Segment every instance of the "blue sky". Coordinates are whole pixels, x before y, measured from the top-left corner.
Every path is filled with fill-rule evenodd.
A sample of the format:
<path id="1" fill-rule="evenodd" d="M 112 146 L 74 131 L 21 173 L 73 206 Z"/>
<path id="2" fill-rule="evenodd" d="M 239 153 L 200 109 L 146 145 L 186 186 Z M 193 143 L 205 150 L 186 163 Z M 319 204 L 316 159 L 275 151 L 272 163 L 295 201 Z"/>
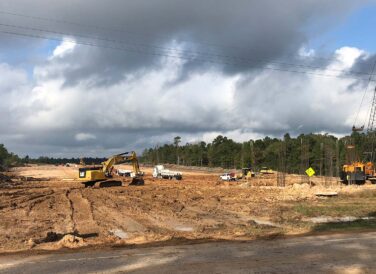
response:
<path id="1" fill-rule="evenodd" d="M 328 32 L 323 35 L 319 36 L 310 43 L 311 47 L 318 48 L 323 52 L 333 51 L 344 46 L 348 46 L 360 48 L 372 53 L 376 51 L 376 37 L 375 33 L 376 21 L 376 3 L 372 4 L 369 4 L 351 13 L 345 20 L 339 19 L 340 21 L 338 25 Z"/>

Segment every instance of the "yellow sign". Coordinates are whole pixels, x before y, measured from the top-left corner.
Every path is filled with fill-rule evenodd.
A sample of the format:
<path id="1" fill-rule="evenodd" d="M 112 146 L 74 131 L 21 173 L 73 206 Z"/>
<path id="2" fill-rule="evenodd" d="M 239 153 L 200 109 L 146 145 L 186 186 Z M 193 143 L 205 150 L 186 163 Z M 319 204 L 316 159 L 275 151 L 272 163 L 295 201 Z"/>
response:
<path id="1" fill-rule="evenodd" d="M 315 173 L 314 169 L 310 167 L 311 168 L 309 168 L 305 171 L 308 176 L 311 177 L 314 175 L 315 175 Z"/>

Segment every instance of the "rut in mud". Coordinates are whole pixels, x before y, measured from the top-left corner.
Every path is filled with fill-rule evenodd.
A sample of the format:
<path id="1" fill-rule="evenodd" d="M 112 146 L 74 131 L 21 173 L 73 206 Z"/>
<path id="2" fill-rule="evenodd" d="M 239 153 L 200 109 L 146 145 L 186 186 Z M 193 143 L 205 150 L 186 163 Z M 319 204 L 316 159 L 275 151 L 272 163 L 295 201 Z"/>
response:
<path id="1" fill-rule="evenodd" d="M 53 243 L 66 235 L 75 235 L 83 238 L 87 245 L 125 244 L 159 242 L 174 239 L 251 239 L 256 236 L 282 233 L 290 229 L 282 218 L 286 202 L 306 201 L 308 199 L 315 200 L 314 190 L 303 188 L 251 187 L 243 182 L 220 183 L 217 174 L 187 172 L 182 181 L 158 180 L 146 174 L 144 186 L 139 187 L 124 185 L 124 186 L 104 188 L 86 188 L 80 183 L 68 177 L 74 178 L 77 170 L 73 168 L 47 166 L 18 169 L 16 174 L 23 176 L 40 176 L 30 180 L 23 180 L 12 186 L 0 189 L 0 251 L 24 250 L 30 248 L 29 242 L 36 243 L 33 248 L 51 249 L 61 247 Z"/>
<path id="2" fill-rule="evenodd" d="M 69 199 L 70 209 L 71 211 L 70 220 L 72 224 L 72 231 L 81 235 L 88 234 L 97 234 L 99 231 L 96 221 L 94 220 L 93 213 L 90 202 L 85 198 L 84 198 L 82 194 L 82 190 L 78 189 L 67 192 L 67 198 Z"/>

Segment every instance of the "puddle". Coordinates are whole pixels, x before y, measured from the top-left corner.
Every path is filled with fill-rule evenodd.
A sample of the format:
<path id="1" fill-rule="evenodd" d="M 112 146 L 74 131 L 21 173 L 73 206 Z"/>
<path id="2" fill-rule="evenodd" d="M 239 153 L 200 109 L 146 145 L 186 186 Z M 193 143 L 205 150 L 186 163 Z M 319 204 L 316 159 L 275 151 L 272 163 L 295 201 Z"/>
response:
<path id="1" fill-rule="evenodd" d="M 128 237 L 128 233 L 127 233 L 120 229 L 115 229 L 108 231 L 115 236 L 121 239 L 127 239 Z"/>
<path id="2" fill-rule="evenodd" d="M 319 217 L 307 218 L 303 220 L 308 221 L 314 223 L 319 223 L 317 224 L 324 223 L 332 223 L 351 222 L 361 220 L 372 220 L 376 218 L 374 217 L 355 217 L 351 216 L 339 217 L 333 217 L 321 216 Z"/>
<path id="3" fill-rule="evenodd" d="M 259 219 L 252 219 L 249 221 L 254 222 L 259 225 L 269 226 L 274 227 L 280 227 L 282 226 L 276 223 L 271 222 L 271 221 Z"/>
<path id="4" fill-rule="evenodd" d="M 179 226 L 175 226 L 174 229 L 178 231 L 186 232 L 190 232 L 194 231 L 193 227 L 185 226 L 177 225 Z"/>

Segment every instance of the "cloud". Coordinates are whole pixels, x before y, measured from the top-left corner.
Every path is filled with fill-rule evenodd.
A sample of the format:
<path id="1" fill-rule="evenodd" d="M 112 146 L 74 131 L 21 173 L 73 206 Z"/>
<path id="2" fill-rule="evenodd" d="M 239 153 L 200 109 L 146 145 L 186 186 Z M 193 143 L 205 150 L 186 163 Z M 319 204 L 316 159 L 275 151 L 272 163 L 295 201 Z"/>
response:
<path id="1" fill-rule="evenodd" d="M 96 139 L 96 136 L 92 134 L 86 133 L 79 133 L 75 135 L 75 139 L 80 142 L 82 141 L 93 140 L 91 139 Z"/>
<path id="2" fill-rule="evenodd" d="M 30 71 L 6 59 L 0 66 L 0 91 L 1 95 L 0 112 L 5 118 L 0 120 L 0 140 L 20 155 L 89 156 L 106 156 L 123 151 L 137 150 L 171 141 L 175 135 L 183 136 L 183 142 L 209 141 L 220 133 L 240 141 L 267 135 L 280 136 L 287 132 L 294 134 L 314 132 L 328 132 L 342 134 L 350 131 L 365 83 L 348 78 L 321 77 L 312 75 L 263 69 L 265 67 L 286 68 L 277 64 L 292 54 L 292 61 L 316 66 L 316 50 L 307 47 L 311 35 L 305 29 L 327 18 L 342 18 L 364 2 L 354 1 L 307 1 L 287 0 L 282 9 L 272 1 L 238 1 L 234 4 L 227 1 L 177 1 L 157 0 L 151 4 L 145 1 L 113 1 L 91 5 L 86 1 L 67 1 L 53 3 L 37 0 L 32 3 L 25 1 L 0 6 L 7 10 L 78 22 L 74 25 L 34 20 L 27 18 L 18 18 L 17 24 L 53 29 L 73 35 L 61 35 L 62 42 L 44 51 L 44 61 L 34 63 Z M 366 69 L 375 57 L 360 49 L 343 46 L 333 53 L 332 58 L 318 64 L 323 68 L 310 71 L 319 74 L 341 75 L 340 70 Z M 78 37 L 72 33 L 83 33 L 97 37 L 108 37 L 107 41 Z M 94 47 L 71 43 L 72 38 L 79 42 L 95 42 L 104 47 Z M 336 23 L 329 20 L 330 24 L 321 27 L 323 32 Z M 367 116 L 365 108 L 360 115 L 360 121 Z M 175 58 L 182 52 L 190 58 Z M 112 50 L 107 47 L 123 47 L 124 50 Z M 87 28 L 86 24 L 96 25 L 100 28 Z M 125 41 L 124 45 L 108 40 Z M 37 9 L 42 4 L 46 9 Z"/>
<path id="3" fill-rule="evenodd" d="M 54 58 L 59 57 L 61 58 L 70 53 L 72 53 L 76 45 L 76 41 L 73 39 L 71 39 L 65 38 L 61 44 L 54 49 L 52 57 Z"/>
<path id="4" fill-rule="evenodd" d="M 92 85 L 108 86 L 117 84 L 123 80 L 125 74 L 160 68 L 160 55 L 183 56 L 183 64 L 176 79 L 181 81 L 188 80 L 193 71 L 205 71 L 214 67 L 230 75 L 249 71 L 295 53 L 310 39 L 304 29 L 320 23 L 320 33 L 324 32 L 355 8 L 360 6 L 368 1 L 314 0 L 303 1 L 293 0 L 285 0 L 283 9 L 273 0 L 239 0 L 235 3 L 224 0 L 212 0 L 204 1 L 197 0 L 185 1 L 155 0 L 152 5 L 149 0 L 99 2 L 70 0 L 52 3 L 46 0 L 37 0 L 33 1 L 22 0 L 0 5 L 3 9 L 54 19 L 49 21 L 37 20 L 27 17 L 18 17 L 2 14 L 5 20 L 14 24 L 15 18 L 18 25 L 43 29 L 61 33 L 71 34 L 79 42 L 100 45 L 102 48 L 79 45 L 71 54 L 65 54 L 61 61 L 67 66 L 61 66 L 58 73 L 64 76 L 64 86 L 73 86 L 84 80 L 90 80 Z M 36 32 L 42 35 L 65 38 L 63 34 Z M 74 22 L 76 24 L 58 23 L 59 18 L 65 22 Z M 112 50 L 108 48 L 120 48 L 124 50 Z M 55 77 L 54 73 L 49 76 Z M 87 27 L 93 25 L 98 27 Z"/>
<path id="5" fill-rule="evenodd" d="M 166 63 L 164 69 L 146 72 L 142 75 L 137 74 L 129 75 L 116 85 L 108 87 L 99 87 L 87 89 L 85 81 L 76 86 L 63 88 L 63 77 L 52 79 L 44 77 L 45 73 L 61 64 L 50 58 L 48 65 L 35 68 L 35 78 L 36 82 L 25 104 L 13 104 L 27 113 L 21 120 L 17 120 L 18 129 L 12 133 L 25 136 L 30 148 L 43 146 L 55 155 L 77 153 L 81 154 L 106 155 L 132 149 L 141 150 L 146 147 L 171 141 L 175 135 L 183 136 L 183 142 L 208 141 L 220 133 L 240 141 L 267 135 L 280 136 L 287 132 L 294 134 L 326 131 L 341 134 L 349 132 L 352 125 L 354 112 L 358 105 L 363 85 L 354 79 L 328 78 L 308 75 L 265 70 L 256 73 L 232 76 L 216 71 L 192 74 L 190 80 L 176 85 L 165 85 L 179 72 L 179 65 L 172 61 Z M 332 62 L 327 65 L 331 68 L 350 69 L 354 63 L 364 52 L 355 48 L 341 48 L 334 53 Z M 20 139 L 8 137 L 10 142 L 15 144 L 20 143 Z M 366 109 L 360 115 L 366 117 Z"/>

